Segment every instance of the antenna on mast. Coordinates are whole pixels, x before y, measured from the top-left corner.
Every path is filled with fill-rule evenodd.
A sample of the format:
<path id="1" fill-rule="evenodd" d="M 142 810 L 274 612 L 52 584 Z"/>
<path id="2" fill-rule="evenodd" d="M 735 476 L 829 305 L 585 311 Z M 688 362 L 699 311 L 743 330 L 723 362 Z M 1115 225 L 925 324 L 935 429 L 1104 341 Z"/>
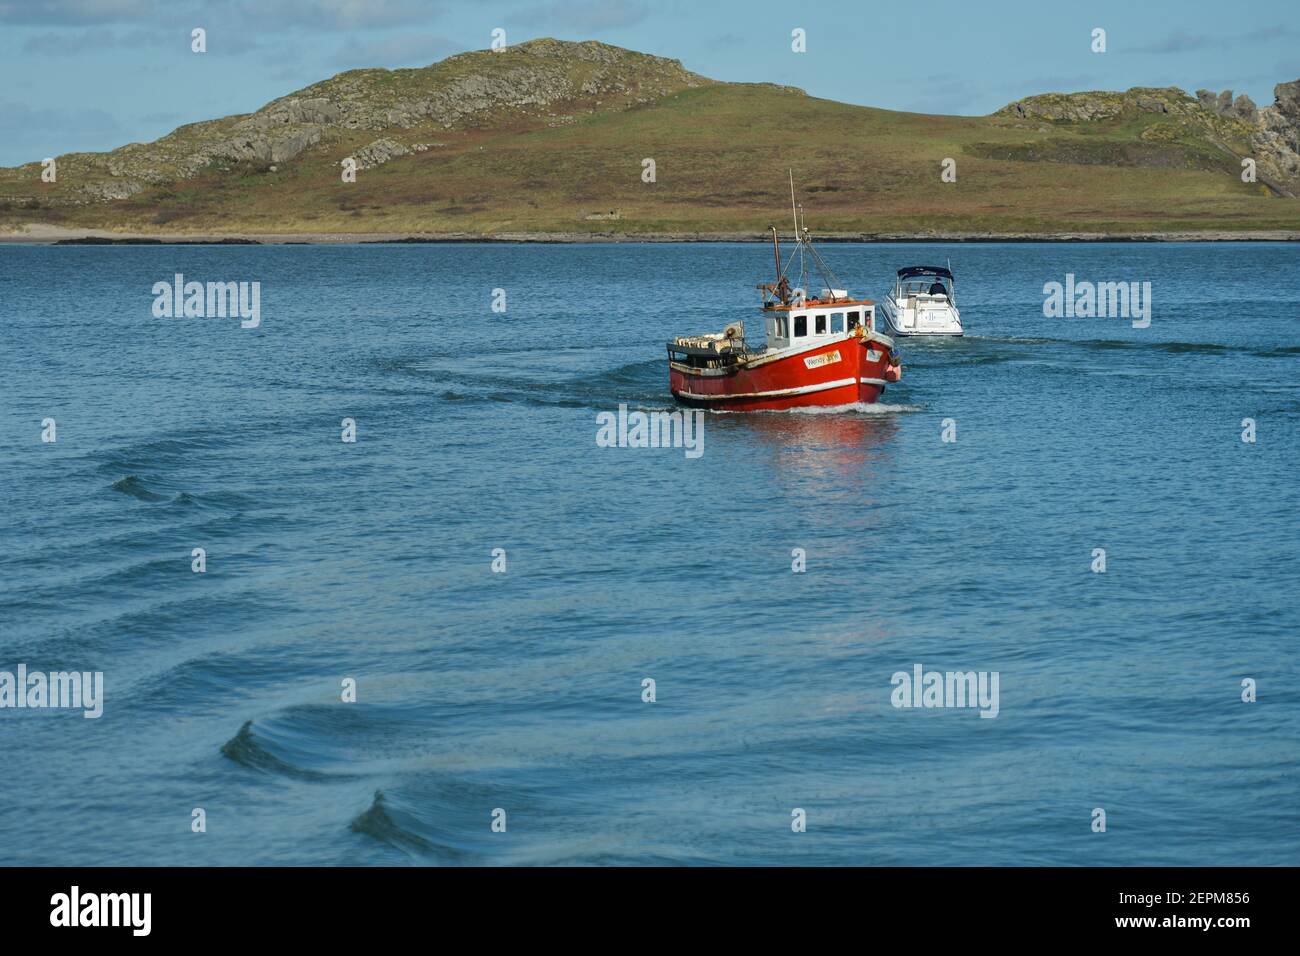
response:
<path id="1" fill-rule="evenodd" d="M 799 226 L 794 191 L 792 169 L 789 172 L 792 209 L 792 217 L 794 221 L 794 229 L 796 241 L 799 242 Z"/>

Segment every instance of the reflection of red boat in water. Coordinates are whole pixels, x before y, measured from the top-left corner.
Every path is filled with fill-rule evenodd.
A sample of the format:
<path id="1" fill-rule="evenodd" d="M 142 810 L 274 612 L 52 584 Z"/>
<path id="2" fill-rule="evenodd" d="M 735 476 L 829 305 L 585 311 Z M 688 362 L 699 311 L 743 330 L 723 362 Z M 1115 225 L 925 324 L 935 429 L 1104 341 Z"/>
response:
<path id="1" fill-rule="evenodd" d="M 679 337 L 668 343 L 671 394 L 679 403 L 690 406 L 735 411 L 777 410 L 809 406 L 832 406 L 876 402 L 888 383 L 900 380 L 901 370 L 892 339 L 875 331 L 875 304 L 870 300 L 849 297 L 812 245 L 806 228 L 799 229 L 796 215 L 795 253 L 782 269 L 778 233 L 772 228 L 778 281 L 760 285 L 765 323 L 766 345 L 752 348 L 746 342 L 743 322 L 730 323 L 722 333 Z M 807 265 L 810 259 L 827 284 L 816 298 L 806 298 Z M 797 259 L 800 271 L 800 285 L 793 288 L 786 273 Z"/>

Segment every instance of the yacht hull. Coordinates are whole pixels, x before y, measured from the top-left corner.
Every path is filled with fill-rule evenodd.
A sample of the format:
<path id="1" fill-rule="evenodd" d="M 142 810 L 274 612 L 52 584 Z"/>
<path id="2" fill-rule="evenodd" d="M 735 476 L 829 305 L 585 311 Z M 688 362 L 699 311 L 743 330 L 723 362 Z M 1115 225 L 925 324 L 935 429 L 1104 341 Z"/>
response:
<path id="1" fill-rule="evenodd" d="M 887 298 L 881 305 L 880 314 L 891 335 L 907 337 L 958 337 L 964 335 L 960 317 L 955 307 L 950 305 L 917 309 L 910 309 Z"/>

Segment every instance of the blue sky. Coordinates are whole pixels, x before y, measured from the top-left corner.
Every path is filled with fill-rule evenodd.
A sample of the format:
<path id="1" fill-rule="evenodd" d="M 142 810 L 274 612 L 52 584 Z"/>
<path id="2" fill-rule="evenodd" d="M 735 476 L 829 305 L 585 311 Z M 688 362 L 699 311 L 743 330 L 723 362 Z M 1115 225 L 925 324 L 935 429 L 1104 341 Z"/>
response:
<path id="1" fill-rule="evenodd" d="M 1234 4 L 1201 0 L 1095 0 L 1087 3 L 1040 0 L 931 0 L 915 6 L 866 0 L 809 0 L 799 3 L 754 0 L 83 0 L 0 0 L 0 165 L 13 165 L 76 150 L 100 150 L 157 137 L 184 123 L 255 110 L 267 101 L 348 68 L 421 66 L 463 50 L 487 48 L 493 28 L 503 28 L 511 44 L 539 36 L 598 40 L 682 60 L 689 69 L 723 80 L 776 82 L 800 86 L 815 96 L 893 109 L 966 114 L 985 114 L 1023 95 L 1044 91 L 1164 86 L 1246 92 L 1261 105 L 1271 103 L 1273 84 L 1300 78 L 1300 27 L 1294 27 L 1294 4 L 1273 0 Z M 199 25 L 208 32 L 208 53 L 190 53 L 190 30 Z M 797 27 L 807 31 L 807 54 L 791 53 L 790 34 Z M 1091 52 L 1091 30 L 1107 30 L 1107 53 Z"/>

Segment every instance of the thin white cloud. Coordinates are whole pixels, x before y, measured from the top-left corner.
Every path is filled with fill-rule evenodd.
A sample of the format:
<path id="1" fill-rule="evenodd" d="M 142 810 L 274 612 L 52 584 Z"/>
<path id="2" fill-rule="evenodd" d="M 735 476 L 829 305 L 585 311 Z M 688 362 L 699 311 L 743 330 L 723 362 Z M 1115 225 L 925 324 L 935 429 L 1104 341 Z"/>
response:
<path id="1" fill-rule="evenodd" d="M 1124 52 L 1148 54 L 1176 54 L 1214 48 L 1233 48 L 1248 44 L 1253 46 L 1263 42 L 1294 37 L 1297 33 L 1293 28 L 1280 24 L 1275 26 L 1259 28 L 1242 34 L 1195 34 L 1177 30 L 1163 38 L 1150 43 L 1125 48 Z"/>
<path id="2" fill-rule="evenodd" d="M 455 53 L 463 52 L 465 48 L 456 42 L 440 36 L 428 35 L 399 35 L 391 37 L 367 41 L 350 40 L 339 49 L 332 59 L 334 65 L 347 69 L 374 67 L 390 68 L 412 66 L 426 66 Z"/>
<path id="3" fill-rule="evenodd" d="M 104 143 L 123 139 L 123 128 L 116 118 L 104 110 L 92 108 L 72 109 L 33 108 L 24 103 L 0 100 L 0 165 L 18 165 L 37 161 L 48 156 L 57 156 L 72 152 L 104 149 Z"/>
<path id="4" fill-rule="evenodd" d="M 380 29 L 426 23 L 440 16 L 442 10 L 437 5 L 415 0 L 275 0 L 242 0 L 234 7 L 240 21 L 251 27 L 282 27 L 300 30 L 318 30 L 322 31 Z"/>
<path id="5" fill-rule="evenodd" d="M 113 116 L 105 111 L 92 108 L 69 110 L 46 108 L 33 108 L 23 103 L 12 101 L 0 101 L 0 131 L 8 132 L 25 131 L 50 131 L 74 128 L 94 133 L 119 131 L 121 127 Z"/>
<path id="6" fill-rule="evenodd" d="M 191 0 L 91 0 L 0 0 L 0 22 L 60 29 L 112 23 L 134 23 L 143 26 L 186 25 L 237 30 L 353 31 L 408 26 L 427 22 L 441 15 L 441 6 L 420 0 L 230 0 L 218 3 Z"/>
<path id="7" fill-rule="evenodd" d="M 553 3 L 531 7 L 520 11 L 510 19 L 523 25 L 547 31 L 554 31 L 558 29 L 594 32 L 631 26 L 641 22 L 650 14 L 646 4 L 627 0 L 561 0 Z"/>
<path id="8" fill-rule="evenodd" d="M 24 53 L 42 56 L 76 56 L 114 49 L 129 48 L 148 48 L 166 40 L 162 35 L 141 30 L 137 30 L 121 33 L 111 30 L 87 29 L 77 33 L 65 33 L 49 32 L 32 35 L 25 40 L 22 47 Z"/>
<path id="9" fill-rule="evenodd" d="M 156 11 L 154 0 L 0 0 L 0 21 L 17 24 L 57 26 L 79 26 L 87 24 L 129 21 L 150 18 Z"/>

